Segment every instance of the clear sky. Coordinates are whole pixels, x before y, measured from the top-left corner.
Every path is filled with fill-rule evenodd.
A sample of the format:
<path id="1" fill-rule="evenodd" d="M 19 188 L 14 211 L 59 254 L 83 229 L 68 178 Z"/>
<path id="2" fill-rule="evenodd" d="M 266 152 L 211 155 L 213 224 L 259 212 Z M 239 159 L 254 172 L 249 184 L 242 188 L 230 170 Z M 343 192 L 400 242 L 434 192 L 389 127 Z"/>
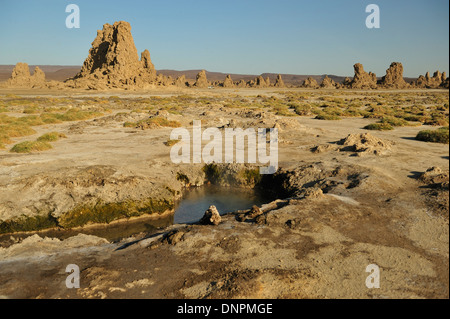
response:
<path id="1" fill-rule="evenodd" d="M 223 0 L 129 0 L 125 1 L 111 0 L 0 0 L 0 64 L 15 64 L 19 62 L 46 65 L 82 65 L 97 31 L 103 24 L 121 20 L 130 22 L 135 43 L 139 52 L 149 48 L 152 60 L 157 69 L 172 69 L 176 70 L 199 69 L 229 73 L 259 74 L 265 72 L 277 73 L 353 75 L 353 64 L 360 61 L 366 69 L 382 77 L 391 62 L 403 62 L 406 77 L 415 77 L 428 71 L 449 71 L 449 0 Z M 80 29 L 66 29 L 65 22 L 67 15 L 64 8 L 72 2 L 80 7 L 81 25 Z M 381 29 L 366 29 L 366 6 L 372 3 L 377 4 L 381 12 Z"/>

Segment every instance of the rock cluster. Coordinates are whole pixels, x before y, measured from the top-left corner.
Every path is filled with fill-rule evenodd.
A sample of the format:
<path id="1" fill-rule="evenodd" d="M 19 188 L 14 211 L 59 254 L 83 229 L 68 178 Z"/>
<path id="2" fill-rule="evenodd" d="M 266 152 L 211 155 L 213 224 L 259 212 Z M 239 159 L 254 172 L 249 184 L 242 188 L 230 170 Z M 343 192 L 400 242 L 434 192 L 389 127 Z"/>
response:
<path id="1" fill-rule="evenodd" d="M 37 66 L 32 76 L 26 63 L 18 63 L 15 67 L 9 80 L 1 85 L 8 87 L 31 87 L 99 89 L 140 89 L 155 86 L 167 86 L 207 88 L 212 85 L 227 88 L 258 88 L 277 87 L 281 88 L 286 86 L 280 73 L 273 84 L 268 76 L 265 80 L 261 74 L 252 80 L 242 79 L 235 83 L 228 74 L 224 81 L 209 82 L 205 70 L 199 72 L 194 83 L 187 81 L 185 75 L 178 77 L 175 81 L 172 77 L 158 74 L 152 61 L 148 50 L 144 50 L 139 57 L 131 32 L 131 27 L 129 23 L 124 21 L 119 21 L 112 24 L 104 24 L 102 30 L 98 30 L 87 57 L 79 73 L 64 82 L 52 81 L 46 81 L 44 72 Z M 364 71 L 363 65 L 359 63 L 354 64 L 354 79 L 347 78 L 341 83 L 337 83 L 325 75 L 320 85 L 314 77 L 309 77 L 303 81 L 301 88 L 321 88 L 330 89 L 337 88 L 366 89 L 389 88 L 393 89 L 416 88 L 449 88 L 450 81 L 446 74 L 436 71 L 431 77 L 429 71 L 411 83 L 407 83 L 403 77 L 403 65 L 399 62 L 393 62 L 386 71 L 386 75 L 379 81 L 374 73 Z"/>
<path id="2" fill-rule="evenodd" d="M 374 136 L 369 133 L 362 133 L 358 134 L 350 134 L 345 138 L 336 143 L 343 146 L 338 150 L 342 151 L 346 151 L 355 152 L 359 156 L 367 154 L 383 155 L 387 151 L 388 151 L 392 148 L 393 142 L 381 139 Z"/>
<path id="3" fill-rule="evenodd" d="M 307 79 L 303 81 L 302 86 L 302 87 L 307 88 L 318 88 L 319 86 L 318 82 L 313 78 L 312 77 L 308 77 Z"/>
<path id="4" fill-rule="evenodd" d="M 45 74 L 39 67 L 35 67 L 33 75 L 30 74 L 29 67 L 27 63 L 17 63 L 12 72 L 11 77 L 6 84 L 13 87 L 27 87 L 31 88 L 36 87 L 44 87 L 46 83 L 45 78 Z"/>
<path id="5" fill-rule="evenodd" d="M 131 27 L 129 23 L 124 21 L 114 22 L 114 25 L 105 24 L 102 30 L 97 31 L 97 36 L 93 42 L 88 56 L 84 62 L 80 72 L 72 79 L 65 82 L 70 86 L 80 88 L 102 89 L 107 88 L 119 88 L 142 87 L 156 81 L 156 70 L 150 58 L 150 54 L 148 50 L 142 52 L 140 61 L 131 32 Z"/>
<path id="6" fill-rule="evenodd" d="M 175 81 L 174 80 L 174 85 L 178 87 L 186 87 L 187 85 L 187 81 L 185 75 L 180 75 L 182 76 L 177 77 Z"/>
<path id="7" fill-rule="evenodd" d="M 449 184 L 449 171 L 447 170 L 442 170 L 441 168 L 437 167 L 431 167 L 425 172 L 420 175 L 418 179 L 423 183 L 435 188 L 447 188 L 448 190 Z"/>
<path id="8" fill-rule="evenodd" d="M 449 79 L 444 71 L 443 73 L 437 71 L 433 74 L 433 77 L 431 77 L 428 71 L 425 76 L 421 75 L 417 80 L 412 83 L 412 86 L 418 88 L 437 88 L 441 87 L 448 88 L 449 86 Z"/>
<path id="9" fill-rule="evenodd" d="M 368 73 L 364 71 L 363 65 L 359 63 L 358 63 L 354 65 L 354 72 L 355 74 L 353 79 L 350 84 L 350 87 L 354 89 L 376 89 L 377 87 L 377 81 L 376 74 L 375 74 L 371 72 Z"/>
<path id="10" fill-rule="evenodd" d="M 337 85 L 335 81 L 334 81 L 326 75 L 322 82 L 320 86 L 322 88 L 331 89 L 335 89 Z"/>

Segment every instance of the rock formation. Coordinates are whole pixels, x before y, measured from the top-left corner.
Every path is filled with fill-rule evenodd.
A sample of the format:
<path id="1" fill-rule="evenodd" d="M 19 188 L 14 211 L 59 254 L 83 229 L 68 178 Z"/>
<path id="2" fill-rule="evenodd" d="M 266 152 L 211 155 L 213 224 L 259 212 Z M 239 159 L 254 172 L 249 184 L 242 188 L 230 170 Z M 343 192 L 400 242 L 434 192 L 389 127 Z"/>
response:
<path id="1" fill-rule="evenodd" d="M 199 222 L 200 224 L 205 225 L 219 225 L 221 221 L 221 217 L 216 207 L 214 206 L 210 206 L 208 210 L 206 211 L 204 215 Z"/>
<path id="2" fill-rule="evenodd" d="M 447 87 L 448 89 L 448 79 L 445 72 L 443 73 L 436 71 L 433 75 L 433 77 L 431 77 L 428 71 L 425 76 L 421 75 L 417 80 L 412 83 L 412 86 L 418 88 L 432 88 Z"/>
<path id="3" fill-rule="evenodd" d="M 206 72 L 207 71 L 203 70 L 199 72 L 196 77 L 196 82 L 194 83 L 194 87 L 203 88 L 207 88 L 209 85 L 209 83 L 207 79 Z"/>
<path id="4" fill-rule="evenodd" d="M 343 82 L 342 85 L 342 86 L 347 87 L 349 87 L 351 85 L 352 79 L 351 79 L 348 77 L 346 77 Z"/>
<path id="5" fill-rule="evenodd" d="M 368 73 L 364 71 L 363 65 L 359 63 L 358 63 L 354 65 L 354 70 L 355 74 L 353 79 L 351 83 L 350 82 L 350 87 L 354 89 L 376 89 L 377 87 L 377 79 L 375 74 L 371 72 Z"/>
<path id="6" fill-rule="evenodd" d="M 239 88 L 245 88 L 247 86 L 246 82 L 242 79 L 235 85 Z"/>
<path id="7" fill-rule="evenodd" d="M 35 67 L 33 75 L 30 74 L 29 67 L 27 63 L 17 63 L 12 72 L 11 77 L 6 83 L 7 86 L 18 87 L 27 87 L 31 88 L 36 87 L 44 87 L 46 84 L 45 78 L 45 74 L 39 67 Z"/>
<path id="8" fill-rule="evenodd" d="M 187 83 L 185 75 L 180 75 L 182 76 L 177 77 L 174 83 L 176 85 L 174 86 L 181 87 L 186 87 L 187 85 Z"/>
<path id="9" fill-rule="evenodd" d="M 281 88 L 285 87 L 284 80 L 283 82 L 282 77 L 279 73 L 276 79 L 275 86 L 276 87 L 281 87 Z"/>
<path id="10" fill-rule="evenodd" d="M 441 82 L 441 87 L 447 89 L 449 89 L 450 85 L 450 81 L 449 77 L 446 77 L 446 73 L 444 71 L 442 77 L 444 79 L 442 83 Z"/>
<path id="11" fill-rule="evenodd" d="M 267 87 L 267 84 L 265 80 L 262 76 L 258 76 L 255 80 L 254 86 L 262 88 Z"/>
<path id="12" fill-rule="evenodd" d="M 131 32 L 131 27 L 129 23 L 124 21 L 114 22 L 114 25 L 105 24 L 102 30 L 97 31 L 97 36 L 93 42 L 87 58 L 84 63 L 80 72 L 72 79 L 66 81 L 69 86 L 85 88 L 119 88 L 142 87 L 148 84 L 153 83 L 156 79 L 156 71 L 150 58 L 150 54 L 148 50 L 142 52 L 140 61 Z"/>
<path id="13" fill-rule="evenodd" d="M 318 88 L 319 86 L 317 82 L 314 78 L 310 77 L 307 78 L 307 79 L 303 81 L 302 87 L 307 88 Z"/>
<path id="14" fill-rule="evenodd" d="M 382 86 L 387 88 L 391 88 L 400 89 L 408 87 L 408 84 L 404 81 L 403 74 L 403 68 L 402 63 L 398 62 L 393 62 L 390 66 L 386 71 L 386 75 L 382 78 L 381 83 Z"/>
<path id="15" fill-rule="evenodd" d="M 232 80 L 230 75 L 227 75 L 226 78 L 223 83 L 223 87 L 226 88 L 233 88 L 235 86 L 233 81 Z"/>
<path id="16" fill-rule="evenodd" d="M 321 88 L 331 89 L 335 89 L 336 87 L 336 82 L 334 81 L 326 75 L 323 80 L 321 84 L 320 85 Z"/>
<path id="17" fill-rule="evenodd" d="M 170 86 L 174 84 L 174 81 L 172 77 L 170 76 L 166 76 L 162 74 L 157 74 L 156 78 L 155 83 L 160 86 Z"/>

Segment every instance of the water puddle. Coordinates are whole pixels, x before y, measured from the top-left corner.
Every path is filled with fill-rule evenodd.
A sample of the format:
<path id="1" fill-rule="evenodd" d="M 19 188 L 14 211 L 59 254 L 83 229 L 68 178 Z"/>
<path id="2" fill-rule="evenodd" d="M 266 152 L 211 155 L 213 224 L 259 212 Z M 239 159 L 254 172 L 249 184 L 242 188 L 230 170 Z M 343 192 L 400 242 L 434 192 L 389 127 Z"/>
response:
<path id="1" fill-rule="evenodd" d="M 0 235 L 0 247 L 9 247 L 12 243 L 11 236 L 18 240 L 37 234 L 41 237 L 57 238 L 61 240 L 80 234 L 79 233 L 101 237 L 113 242 L 135 235 L 143 233 L 152 234 L 174 224 L 190 223 L 194 223 L 199 221 L 207 209 L 212 205 L 216 206 L 220 214 L 241 210 L 249 209 L 254 205 L 260 206 L 271 201 L 270 197 L 252 189 L 230 188 L 208 185 L 200 187 L 185 190 L 183 198 L 176 204 L 175 213 L 167 213 L 162 216 L 150 216 L 127 220 L 114 222 L 108 225 L 96 225 L 80 228 L 68 230 L 60 229 L 54 229 L 32 232 Z"/>
<path id="2" fill-rule="evenodd" d="M 202 187 L 187 189 L 182 199 L 178 204 L 175 209 L 174 223 L 178 224 L 183 223 L 191 223 L 199 221 L 203 216 L 204 212 L 212 205 L 216 206 L 220 214 L 224 214 L 230 212 L 248 209 L 255 205 L 259 206 L 270 201 L 266 198 L 268 197 L 255 190 L 249 189 L 220 187 L 211 185 L 202 186 Z"/>

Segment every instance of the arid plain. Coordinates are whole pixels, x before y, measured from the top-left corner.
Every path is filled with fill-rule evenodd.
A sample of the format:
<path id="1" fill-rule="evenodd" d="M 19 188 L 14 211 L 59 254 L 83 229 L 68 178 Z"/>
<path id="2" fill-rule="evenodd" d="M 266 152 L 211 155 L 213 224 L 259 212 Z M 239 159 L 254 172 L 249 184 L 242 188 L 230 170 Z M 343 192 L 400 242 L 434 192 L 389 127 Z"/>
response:
<path id="1" fill-rule="evenodd" d="M 280 75 L 273 81 L 262 78 L 234 82 L 229 76 L 222 82 L 210 83 L 203 71 L 194 79 L 174 79 L 157 73 L 146 50 L 138 60 L 128 23 L 121 22 L 103 26 L 79 74 L 65 82 L 47 81 L 39 69 L 31 76 L 26 65 L 18 65 L 0 90 L 0 296 L 7 298 L 448 298 L 449 284 L 448 128 L 449 112 L 448 77 L 438 72 L 407 82 L 403 80 L 401 63 L 392 63 L 383 79 L 365 72 L 361 64 L 354 64 L 355 77 L 338 83 L 326 76 L 319 85 L 313 77 L 305 79 L 301 87 L 285 82 Z M 170 138 L 172 130 L 181 126 L 191 130 L 193 121 L 201 121 L 203 128 L 249 128 L 278 129 L 278 171 L 271 175 L 261 175 L 255 164 L 173 163 L 169 150 L 179 142 Z M 173 212 L 186 190 L 208 184 L 245 190 L 257 189 L 267 194 L 267 204 L 238 211 L 222 211 L 219 225 L 173 224 Z M 68 289 L 65 283 L 68 264 L 77 264 L 81 269 L 80 289 Z M 376 264 L 380 270 L 380 288 L 368 289 L 366 266 Z M 123 43 L 110 40 L 113 32 L 123 32 Z"/>

